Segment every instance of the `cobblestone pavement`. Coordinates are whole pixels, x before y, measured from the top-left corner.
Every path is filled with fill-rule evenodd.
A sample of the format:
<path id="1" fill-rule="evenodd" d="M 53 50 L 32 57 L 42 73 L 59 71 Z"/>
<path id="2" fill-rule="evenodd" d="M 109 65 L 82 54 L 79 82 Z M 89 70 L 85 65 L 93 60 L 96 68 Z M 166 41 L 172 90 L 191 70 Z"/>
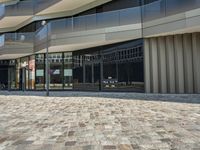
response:
<path id="1" fill-rule="evenodd" d="M 121 98 L 110 98 L 107 94 L 107 98 L 90 96 L 85 96 L 51 97 L 49 98 L 41 96 L 6 96 L 0 95 L 0 150 L 6 149 L 7 150 L 177 150 L 200 150 L 200 103 L 182 103 L 166 101 L 154 101 Z"/>

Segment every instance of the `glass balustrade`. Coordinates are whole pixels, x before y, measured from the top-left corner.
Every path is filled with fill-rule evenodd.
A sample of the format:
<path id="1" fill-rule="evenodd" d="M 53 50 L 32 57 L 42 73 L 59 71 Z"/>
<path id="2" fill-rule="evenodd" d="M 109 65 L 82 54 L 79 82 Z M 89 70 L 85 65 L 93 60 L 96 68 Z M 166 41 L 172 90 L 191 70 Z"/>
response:
<path id="1" fill-rule="evenodd" d="M 142 6 L 143 20 L 144 22 L 149 21 L 156 19 L 163 18 L 161 17 L 166 17 L 172 15 L 173 15 L 187 11 L 194 9 L 196 9 L 200 7 L 200 0 L 158 0 L 156 1 Z"/>
<path id="2" fill-rule="evenodd" d="M 35 33 L 6 33 L 0 36 L 0 49 L 7 48 L 5 49 L 13 48 L 17 49 L 18 48 L 33 48 L 34 34 Z"/>
<path id="3" fill-rule="evenodd" d="M 5 43 L 5 35 L 0 35 L 0 49 L 3 48 L 3 47 Z"/>
<path id="4" fill-rule="evenodd" d="M 45 9 L 46 8 L 47 8 L 60 1 L 62 0 L 50 0 L 52 1 L 46 0 L 27 0 L 25 1 L 21 1 L 17 3 L 12 5 L 8 5 L 6 6 L 2 4 L 1 6 L 0 4 L 0 19 L 4 17 L 5 16 L 24 16 L 33 15 Z"/>
<path id="5" fill-rule="evenodd" d="M 4 34 L 5 38 L 5 42 L 13 42 L 28 43 L 32 43 L 33 41 L 33 37 L 34 39 L 33 34 L 34 33 L 8 33 Z"/>
<path id="6" fill-rule="evenodd" d="M 125 25 L 141 23 L 141 12 L 140 7 L 134 7 L 136 8 L 131 8 L 117 11 L 113 11 L 104 13 L 98 13 L 96 14 L 83 16 L 70 18 L 57 20 L 54 20 L 49 23 L 48 24 L 48 31 L 49 35 L 67 33 L 92 30 L 104 28 L 108 27 L 112 27 Z M 40 44 L 47 36 L 47 28 L 46 26 L 37 31 L 36 34 L 36 38 L 35 40 L 36 44 Z"/>
<path id="7" fill-rule="evenodd" d="M 126 25 L 139 24 L 142 22 L 141 19 L 145 22 L 175 14 L 179 13 L 200 7 L 200 0 L 158 0 L 148 4 L 146 4 L 141 7 L 137 7 L 126 9 L 115 11 L 106 12 L 83 16 L 69 18 L 50 21 L 47 26 L 43 27 L 37 31 L 33 34 L 25 33 L 9 34 L 5 34 L 4 37 L 5 42 L 11 41 L 12 42 L 33 42 L 34 38 L 34 44 L 37 45 L 45 44 L 47 41 L 47 32 L 49 36 L 52 35 L 62 34 L 76 32 L 92 30 L 100 29 L 104 28 L 122 26 Z M 48 2 L 47 1 L 38 0 L 33 3 L 32 0 L 27 0 L 29 1 L 24 1 L 19 3 L 14 6 L 9 6 L 11 12 L 11 7 L 13 12 L 17 11 L 18 9 L 22 9 L 23 12 L 27 12 L 31 9 L 31 5 L 35 6 L 38 1 L 38 5 L 42 5 L 39 7 L 45 6 L 46 8 Z M 0 45 L 3 45 L 3 39 L 1 35 Z M 2 5 L 0 8 L 0 13 L 4 9 Z M 46 30 L 48 25 L 48 31 Z M 144 17 L 141 17 L 141 13 L 142 15 Z M 60 1 L 56 0 L 54 1 Z M 16 12 L 19 13 L 21 12 Z"/>
<path id="8" fill-rule="evenodd" d="M 55 4 L 61 1 L 62 0 L 32 0 L 36 3 L 35 4 L 34 12 L 37 13 Z"/>
<path id="9" fill-rule="evenodd" d="M 2 19 L 4 17 L 5 13 L 5 5 L 4 4 L 0 4 L 0 19 Z"/>
<path id="10" fill-rule="evenodd" d="M 5 7 L 5 16 L 24 16 L 33 15 L 34 13 L 33 11 L 34 7 L 34 1 L 32 0 L 28 0 L 26 1 L 22 1 L 17 3 L 13 5 L 9 5 Z"/>

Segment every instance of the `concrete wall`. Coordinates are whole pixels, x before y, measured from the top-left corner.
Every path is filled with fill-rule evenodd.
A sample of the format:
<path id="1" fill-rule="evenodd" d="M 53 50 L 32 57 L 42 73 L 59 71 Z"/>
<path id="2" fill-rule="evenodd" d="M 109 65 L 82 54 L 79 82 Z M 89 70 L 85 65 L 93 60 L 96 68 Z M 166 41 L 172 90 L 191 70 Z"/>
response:
<path id="1" fill-rule="evenodd" d="M 145 91 L 148 93 L 191 93 L 189 94 L 196 93 L 200 93 L 200 33 L 187 33 L 189 34 L 172 35 L 168 36 L 156 37 L 148 38 L 144 39 L 144 54 L 145 60 L 144 58 L 145 78 Z"/>

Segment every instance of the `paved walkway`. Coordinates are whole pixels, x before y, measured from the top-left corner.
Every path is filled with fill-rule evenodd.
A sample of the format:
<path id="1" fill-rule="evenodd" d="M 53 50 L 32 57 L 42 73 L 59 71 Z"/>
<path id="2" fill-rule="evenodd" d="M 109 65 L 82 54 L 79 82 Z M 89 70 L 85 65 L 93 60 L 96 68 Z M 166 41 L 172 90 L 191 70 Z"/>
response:
<path id="1" fill-rule="evenodd" d="M 196 101 L 200 100 L 198 95 L 156 95 L 149 95 L 149 100 L 147 100 L 148 95 L 140 94 L 136 94 L 139 99 L 131 98 L 131 94 L 125 93 L 120 94 L 108 93 L 78 93 L 74 92 L 65 94 L 68 97 L 56 97 L 56 94 L 51 94 L 55 97 L 43 97 L 41 93 L 37 96 L 28 96 L 30 93 L 25 96 L 13 96 L 17 93 L 9 93 L 9 96 L 5 96 L 0 92 L 0 149 L 13 150 L 177 150 L 200 150 L 200 104 Z M 160 102 L 158 96 L 162 100 Z M 145 100 L 142 101 L 142 96 Z M 155 96 L 155 101 L 152 100 Z M 177 102 L 170 102 L 172 101 L 179 101 Z"/>

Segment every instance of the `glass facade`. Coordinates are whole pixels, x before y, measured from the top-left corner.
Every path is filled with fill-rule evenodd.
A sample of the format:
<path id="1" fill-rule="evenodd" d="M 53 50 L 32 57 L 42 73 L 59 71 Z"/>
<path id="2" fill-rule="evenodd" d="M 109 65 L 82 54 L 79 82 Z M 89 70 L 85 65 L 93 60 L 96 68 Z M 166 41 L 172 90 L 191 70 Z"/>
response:
<path id="1" fill-rule="evenodd" d="M 135 40 L 137 41 L 132 41 L 99 47 L 77 51 L 69 52 L 49 53 L 49 79 L 50 90 L 76 90 L 99 91 L 135 91 L 140 92 L 144 91 L 143 52 L 142 46 L 143 42 L 142 40 Z M 45 54 L 37 54 L 13 60 L 14 64 L 10 69 L 9 82 L 11 90 L 45 90 L 45 60 L 46 58 Z"/>

